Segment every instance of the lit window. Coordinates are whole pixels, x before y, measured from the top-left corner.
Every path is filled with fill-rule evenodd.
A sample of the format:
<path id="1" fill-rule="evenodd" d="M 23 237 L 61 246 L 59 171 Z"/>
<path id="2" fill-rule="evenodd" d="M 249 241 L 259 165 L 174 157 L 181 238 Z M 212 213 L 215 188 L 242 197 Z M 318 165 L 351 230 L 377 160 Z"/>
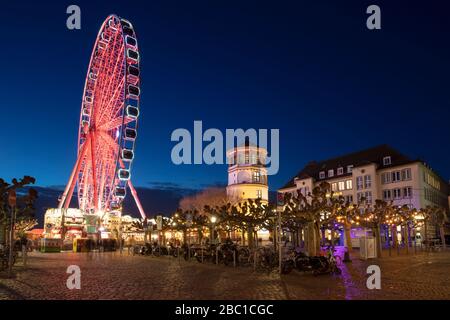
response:
<path id="1" fill-rule="evenodd" d="M 389 156 L 387 156 L 383 158 L 383 165 L 384 165 L 386 166 L 391 164 L 391 157 Z"/>
<path id="2" fill-rule="evenodd" d="M 353 165 L 348 165 L 347 168 L 347 173 L 352 173 Z"/>
<path id="3" fill-rule="evenodd" d="M 261 176 L 259 171 L 254 171 L 253 174 L 253 182 L 259 183 L 261 180 Z"/>
<path id="4" fill-rule="evenodd" d="M 382 184 L 387 184 L 391 182 L 391 173 L 389 172 L 385 173 L 383 173 L 381 177 L 382 179 Z"/>
<path id="5" fill-rule="evenodd" d="M 410 180 L 411 178 L 411 169 L 409 168 L 402 170 L 402 180 Z"/>
<path id="6" fill-rule="evenodd" d="M 361 203 L 362 202 L 363 194 L 362 192 L 358 192 L 357 195 L 357 203 Z"/>
<path id="7" fill-rule="evenodd" d="M 326 178 L 325 177 L 325 172 L 323 171 L 322 170 L 319 174 L 319 178 L 322 179 Z"/>
<path id="8" fill-rule="evenodd" d="M 343 167 L 339 167 L 337 170 L 337 175 L 342 175 L 344 172 Z"/>
<path id="9" fill-rule="evenodd" d="M 372 203 L 372 194 L 369 190 L 368 192 L 365 192 L 365 199 L 367 203 Z"/>
<path id="10" fill-rule="evenodd" d="M 346 180 L 346 188 L 347 190 L 351 190 L 352 188 L 352 180 Z"/>
<path id="11" fill-rule="evenodd" d="M 337 183 L 332 183 L 331 185 L 331 189 L 333 192 L 337 191 Z"/>
<path id="12" fill-rule="evenodd" d="M 334 169 L 330 169 L 329 171 L 328 169 L 328 177 L 333 177 L 334 175 Z"/>
<path id="13" fill-rule="evenodd" d="M 357 190 L 359 190 L 363 189 L 363 178 L 360 176 L 359 175 L 356 179 L 357 185 Z"/>
<path id="14" fill-rule="evenodd" d="M 371 176 L 369 175 L 365 175 L 364 178 L 364 182 L 365 188 L 371 188 Z"/>
<path id="15" fill-rule="evenodd" d="M 338 184 L 339 189 L 340 191 L 345 190 L 345 182 L 344 181 L 340 181 Z"/>
<path id="16" fill-rule="evenodd" d="M 403 190 L 403 197 L 406 198 L 411 198 L 412 196 L 412 188 L 410 187 L 405 187 Z"/>
<path id="17" fill-rule="evenodd" d="M 256 190 L 257 194 L 257 198 L 260 198 L 258 199 L 262 198 L 262 190 Z"/>
<path id="18" fill-rule="evenodd" d="M 396 171 L 392 172 L 392 182 L 396 182 L 401 181 L 401 171 Z"/>

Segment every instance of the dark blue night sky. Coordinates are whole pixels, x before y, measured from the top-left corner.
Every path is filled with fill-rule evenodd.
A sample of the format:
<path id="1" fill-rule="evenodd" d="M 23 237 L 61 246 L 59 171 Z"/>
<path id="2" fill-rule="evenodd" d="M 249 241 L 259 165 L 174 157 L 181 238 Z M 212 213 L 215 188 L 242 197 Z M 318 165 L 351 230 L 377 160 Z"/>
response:
<path id="1" fill-rule="evenodd" d="M 225 166 L 174 166 L 169 157 L 174 143 L 170 141 L 170 133 L 177 128 L 193 129 L 193 120 L 202 120 L 205 128 L 280 128 L 280 172 L 270 178 L 271 191 L 280 187 L 306 163 L 385 143 L 389 144 L 410 156 L 423 158 L 447 180 L 450 176 L 450 156 L 448 147 L 450 110 L 449 79 L 450 72 L 449 11 L 445 1 L 203 1 L 187 1 L 75 1 L 43 2 L 11 1 L 1 6 L 0 21 L 2 31 L 0 92 L 3 138 L 0 160 L 0 176 L 7 179 L 27 174 L 35 176 L 39 186 L 65 185 L 75 160 L 81 96 L 90 55 L 99 27 L 108 14 L 115 13 L 130 20 L 137 31 L 141 54 L 142 84 L 142 106 L 133 176 L 135 185 L 149 188 L 163 185 L 199 188 L 213 184 L 225 184 L 227 178 Z M 77 3 L 82 9 L 82 30 L 72 32 L 66 28 L 66 6 Z M 366 27 L 366 7 L 371 4 L 379 4 L 382 12 L 382 31 L 369 31 Z"/>

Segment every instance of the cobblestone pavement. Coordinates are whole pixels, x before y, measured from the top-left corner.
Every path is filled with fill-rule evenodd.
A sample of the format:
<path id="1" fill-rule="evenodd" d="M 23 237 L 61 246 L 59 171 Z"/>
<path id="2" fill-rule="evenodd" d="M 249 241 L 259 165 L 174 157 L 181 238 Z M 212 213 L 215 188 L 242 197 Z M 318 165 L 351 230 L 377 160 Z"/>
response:
<path id="1" fill-rule="evenodd" d="M 0 299 L 224 299 L 228 300 L 241 299 L 450 299 L 450 253 L 426 253 L 394 256 L 376 260 L 362 261 L 353 257 L 353 262 L 342 266 L 343 272 L 341 276 L 301 274 L 295 271 L 288 275 L 280 276 L 276 273 L 269 274 L 260 272 L 255 272 L 250 268 L 237 268 L 189 262 L 168 257 L 161 258 L 123 255 L 116 253 L 61 253 L 51 254 L 31 253 L 26 270 L 18 263 L 15 269 L 16 278 L 7 279 L 4 274 L 0 274 Z M 381 290 L 370 290 L 366 288 L 366 267 L 371 264 L 378 264 L 382 270 Z M 81 290 L 69 290 L 66 286 L 66 281 L 69 275 L 65 271 L 69 265 L 78 265 L 81 269 Z"/>

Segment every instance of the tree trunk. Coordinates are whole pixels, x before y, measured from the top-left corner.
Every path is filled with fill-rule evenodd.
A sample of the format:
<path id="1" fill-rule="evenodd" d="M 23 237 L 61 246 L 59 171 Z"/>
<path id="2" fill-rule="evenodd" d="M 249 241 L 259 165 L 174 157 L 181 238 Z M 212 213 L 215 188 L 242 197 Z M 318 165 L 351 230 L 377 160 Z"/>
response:
<path id="1" fill-rule="evenodd" d="M 391 226 L 392 240 L 393 249 L 394 248 L 396 248 L 398 243 L 397 242 L 397 230 L 395 226 Z"/>
<path id="2" fill-rule="evenodd" d="M 6 244 L 6 223 L 2 223 L 1 225 L 0 223 L 0 244 Z"/>
<path id="3" fill-rule="evenodd" d="M 182 232 L 183 240 L 183 244 L 186 244 L 187 242 L 187 230 L 183 230 Z"/>
<path id="4" fill-rule="evenodd" d="M 347 248 L 349 253 L 352 251 L 351 231 L 351 224 L 347 222 L 345 222 L 344 225 L 344 229 L 346 245 Z"/>
<path id="5" fill-rule="evenodd" d="M 334 230 L 331 230 L 330 237 L 331 245 L 331 249 L 332 247 L 334 251 L 335 244 L 334 246 Z"/>
<path id="6" fill-rule="evenodd" d="M 306 225 L 303 230 L 304 242 L 304 247 L 303 247 L 306 252 L 308 251 L 308 241 L 309 243 L 308 234 L 308 226 Z"/>
<path id="7" fill-rule="evenodd" d="M 316 246 L 315 251 L 317 256 L 319 254 L 321 249 L 320 238 L 320 229 L 318 225 L 319 224 L 315 224 L 315 234 L 317 238 L 316 239 L 316 243 L 315 241 Z"/>
<path id="8" fill-rule="evenodd" d="M 404 236 L 405 240 L 404 241 L 406 248 L 406 253 L 409 254 L 409 227 L 407 223 L 404 227 Z"/>
<path id="9" fill-rule="evenodd" d="M 380 232 L 381 226 L 378 224 L 374 229 L 376 245 L 377 257 L 380 258 L 382 257 L 382 250 L 381 245 L 382 247 L 381 238 L 381 234 Z"/>
<path id="10" fill-rule="evenodd" d="M 297 235 L 298 247 L 302 247 L 302 228 L 298 228 L 297 233 Z"/>
<path id="11" fill-rule="evenodd" d="M 442 244 L 444 251 L 446 248 L 445 236 L 444 231 L 444 225 L 441 225 L 439 230 Z"/>
<path id="12" fill-rule="evenodd" d="M 203 234 L 201 229 L 199 228 L 197 229 L 198 237 L 198 243 L 201 244 L 202 242 Z"/>
<path id="13" fill-rule="evenodd" d="M 247 229 L 248 244 L 249 248 L 253 248 L 254 246 L 253 232 L 253 228 L 251 228 L 250 225 Z"/>
<path id="14" fill-rule="evenodd" d="M 317 247 L 316 245 L 317 241 L 320 241 L 320 235 L 316 231 L 315 224 L 316 223 L 312 222 L 308 224 L 306 228 L 306 236 L 305 240 L 307 240 L 306 247 L 309 256 L 313 256 L 317 255 Z"/>

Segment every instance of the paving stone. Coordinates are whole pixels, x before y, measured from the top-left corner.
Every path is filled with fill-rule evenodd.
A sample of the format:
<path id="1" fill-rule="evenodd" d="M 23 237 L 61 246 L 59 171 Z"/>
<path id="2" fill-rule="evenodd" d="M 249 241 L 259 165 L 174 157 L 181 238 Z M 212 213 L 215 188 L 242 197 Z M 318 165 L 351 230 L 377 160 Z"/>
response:
<path id="1" fill-rule="evenodd" d="M 31 253 L 26 271 L 18 264 L 15 268 L 16 278 L 10 279 L 0 276 L 0 300 L 9 299 L 221 299 L 232 300 L 255 299 L 450 299 L 450 252 L 442 253 L 426 253 L 387 257 L 364 261 L 354 258 L 352 263 L 341 265 L 342 276 L 323 275 L 315 276 L 294 271 L 290 274 L 281 276 L 275 273 L 254 272 L 252 268 L 236 268 L 193 261 L 188 262 L 174 258 L 134 256 L 117 253 L 45 253 Z M 381 267 L 381 290 L 369 290 L 366 286 L 366 268 L 373 263 Z M 81 270 L 81 290 L 69 290 L 66 286 L 66 281 L 69 276 L 66 272 L 68 265 L 78 265 Z"/>

